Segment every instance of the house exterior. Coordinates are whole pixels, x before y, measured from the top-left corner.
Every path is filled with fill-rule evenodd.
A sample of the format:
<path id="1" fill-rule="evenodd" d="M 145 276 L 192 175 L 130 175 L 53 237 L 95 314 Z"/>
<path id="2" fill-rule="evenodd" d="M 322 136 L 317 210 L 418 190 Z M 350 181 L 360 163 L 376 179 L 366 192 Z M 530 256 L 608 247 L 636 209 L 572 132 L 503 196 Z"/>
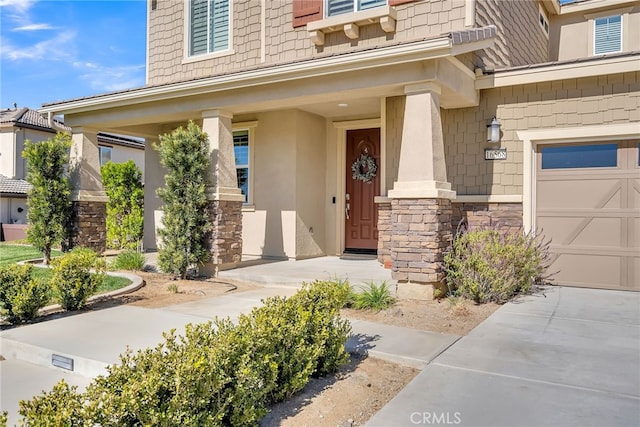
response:
<path id="1" fill-rule="evenodd" d="M 26 107 L 20 108 L 15 107 L 11 109 L 0 110 L 0 222 L 4 231 L 3 240 L 11 240 L 24 238 L 24 232 L 27 222 L 27 195 L 30 185 L 26 182 L 27 168 L 26 160 L 22 157 L 25 141 L 38 142 L 45 141 L 51 138 L 58 132 L 71 132 L 71 128 L 56 120 L 50 122 L 35 110 Z M 123 162 L 132 159 L 139 168 L 144 172 L 144 143 L 142 139 L 100 133 L 97 139 L 100 165 L 110 160 L 117 162 Z"/>
<path id="2" fill-rule="evenodd" d="M 504 229 L 540 230 L 551 239 L 560 284 L 640 290 L 640 184 L 638 158 L 640 131 L 640 1 L 588 0 L 561 5 L 557 0 L 504 1 L 500 0 L 298 0 L 275 2 L 251 0 L 149 0 L 148 7 L 147 85 L 141 88 L 43 105 L 42 112 L 64 115 L 73 132 L 75 159 L 83 168 L 75 183 L 76 243 L 102 248 L 100 215 L 106 198 L 94 171 L 98 160 L 97 132 L 137 135 L 154 144 L 161 135 L 193 120 L 208 133 L 212 156 L 208 213 L 214 228 L 211 237 L 212 269 L 235 266 L 243 255 L 297 259 L 354 252 L 376 252 L 380 261 L 391 268 L 401 295 L 425 295 L 443 280 L 442 259 L 461 220 L 471 227 L 489 225 Z M 157 152 L 148 145 L 145 154 L 145 248 L 156 249 L 162 208 L 155 191 L 164 182 Z M 495 119 L 501 125 L 498 139 L 488 143 L 487 126 Z"/>

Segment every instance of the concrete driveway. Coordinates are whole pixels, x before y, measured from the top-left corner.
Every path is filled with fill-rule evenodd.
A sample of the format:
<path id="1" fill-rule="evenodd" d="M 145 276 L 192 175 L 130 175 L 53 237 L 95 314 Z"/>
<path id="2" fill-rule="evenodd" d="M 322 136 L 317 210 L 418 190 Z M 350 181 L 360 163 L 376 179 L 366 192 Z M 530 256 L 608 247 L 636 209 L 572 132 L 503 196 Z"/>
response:
<path id="1" fill-rule="evenodd" d="M 530 296 L 502 307 L 488 319 L 436 358 L 395 398 L 370 420 L 367 426 L 463 425 L 474 426 L 640 426 L 640 293 L 630 292 L 554 287 L 546 290 L 544 295 Z"/>

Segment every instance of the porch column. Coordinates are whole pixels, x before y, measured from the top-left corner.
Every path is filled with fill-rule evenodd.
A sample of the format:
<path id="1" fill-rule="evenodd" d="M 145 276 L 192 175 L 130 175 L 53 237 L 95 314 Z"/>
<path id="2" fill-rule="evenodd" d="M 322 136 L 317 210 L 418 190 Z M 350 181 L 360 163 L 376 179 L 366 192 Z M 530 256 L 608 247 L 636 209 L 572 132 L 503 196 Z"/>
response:
<path id="1" fill-rule="evenodd" d="M 89 128 L 73 128 L 69 167 L 72 191 L 71 197 L 72 203 L 72 212 L 70 220 L 70 237 L 69 244 L 71 248 L 79 246 L 90 248 L 101 254 L 106 248 L 106 205 L 108 198 L 102 185 L 97 137 L 97 131 Z"/>
<path id="2" fill-rule="evenodd" d="M 455 198 L 455 194 L 447 180 L 439 97 L 441 92 L 439 85 L 432 83 L 425 83 L 405 87 L 405 109 L 399 165 L 398 178 L 388 195 L 391 200 L 391 244 L 392 278 L 400 282 L 398 289 L 398 298 L 433 298 L 433 290 L 444 285 L 443 259 L 445 250 L 450 246 L 452 240 L 451 219 L 451 199 Z"/>
<path id="3" fill-rule="evenodd" d="M 203 268 L 203 272 L 216 276 L 220 269 L 232 266 L 241 261 L 242 247 L 242 206 L 244 198 L 237 184 L 232 128 L 232 113 L 220 110 L 203 112 L 203 131 L 208 134 L 210 154 L 210 162 L 208 174 L 210 180 L 206 191 L 208 200 L 207 214 L 212 225 L 208 243 L 211 254 L 211 260 Z"/>

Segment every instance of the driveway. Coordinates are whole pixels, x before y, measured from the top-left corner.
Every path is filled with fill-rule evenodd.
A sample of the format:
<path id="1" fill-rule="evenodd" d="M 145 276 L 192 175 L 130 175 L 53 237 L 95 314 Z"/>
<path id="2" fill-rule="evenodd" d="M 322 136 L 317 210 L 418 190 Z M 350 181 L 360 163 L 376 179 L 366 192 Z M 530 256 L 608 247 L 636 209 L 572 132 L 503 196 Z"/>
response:
<path id="1" fill-rule="evenodd" d="M 439 356 L 366 425 L 372 427 L 431 425 L 511 426 L 640 426 L 640 293 L 561 287 L 551 287 L 542 294 L 527 297 L 502 307 L 483 323 Z"/>

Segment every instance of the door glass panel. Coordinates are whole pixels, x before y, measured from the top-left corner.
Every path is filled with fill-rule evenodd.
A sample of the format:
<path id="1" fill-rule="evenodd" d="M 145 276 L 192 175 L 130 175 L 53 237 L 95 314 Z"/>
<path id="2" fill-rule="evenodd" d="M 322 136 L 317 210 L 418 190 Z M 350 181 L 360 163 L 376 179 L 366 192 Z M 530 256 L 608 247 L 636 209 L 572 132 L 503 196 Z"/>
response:
<path id="1" fill-rule="evenodd" d="M 542 169 L 588 168 L 609 167 L 617 167 L 617 149 L 618 147 L 616 143 L 609 143 L 607 144 L 596 144 L 569 146 L 553 146 L 543 147 L 541 151 L 542 161 Z"/>

